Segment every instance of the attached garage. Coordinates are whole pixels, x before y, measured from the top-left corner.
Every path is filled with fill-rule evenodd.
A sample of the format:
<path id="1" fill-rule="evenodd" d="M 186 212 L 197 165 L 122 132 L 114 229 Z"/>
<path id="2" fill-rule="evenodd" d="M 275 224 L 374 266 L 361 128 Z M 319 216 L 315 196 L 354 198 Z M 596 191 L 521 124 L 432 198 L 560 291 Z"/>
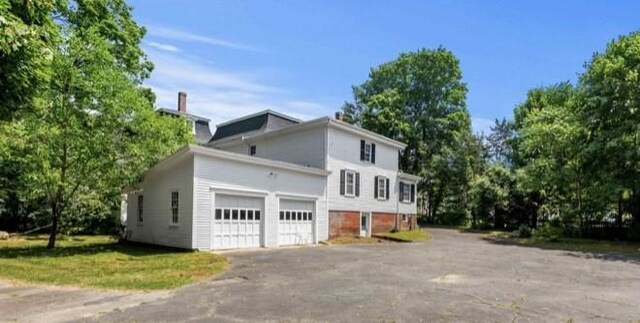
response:
<path id="1" fill-rule="evenodd" d="M 237 154 L 199 146 L 187 146 L 149 170 L 142 181 L 127 195 L 127 233 L 132 241 L 157 244 L 189 249 L 208 250 L 221 250 L 266 247 L 277 247 L 281 245 L 312 244 L 327 239 L 327 222 L 326 179 L 329 173 L 325 170 Z"/>
<path id="2" fill-rule="evenodd" d="M 278 233 L 278 243 L 280 246 L 289 245 L 294 245 L 311 244 L 315 242 L 315 230 L 316 212 L 315 201 L 303 200 L 280 199 L 279 204 L 280 208 L 279 212 Z"/>
<path id="3" fill-rule="evenodd" d="M 214 194 L 215 206 L 213 224 L 213 249 L 220 249 L 252 248 L 262 246 L 263 242 L 263 232 L 264 198 L 238 195 Z"/>

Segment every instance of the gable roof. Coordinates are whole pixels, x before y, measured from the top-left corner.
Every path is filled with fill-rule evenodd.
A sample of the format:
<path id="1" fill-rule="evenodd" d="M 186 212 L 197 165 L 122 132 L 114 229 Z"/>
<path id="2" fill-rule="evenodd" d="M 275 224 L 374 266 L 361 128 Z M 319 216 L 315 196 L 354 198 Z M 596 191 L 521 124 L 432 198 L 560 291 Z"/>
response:
<path id="1" fill-rule="evenodd" d="M 242 134 L 257 133 L 264 133 L 278 129 L 302 123 L 301 120 L 270 110 L 265 110 L 260 112 L 252 114 L 228 121 L 217 125 L 216 130 L 211 141 L 217 141 L 226 138 L 228 138 Z"/>

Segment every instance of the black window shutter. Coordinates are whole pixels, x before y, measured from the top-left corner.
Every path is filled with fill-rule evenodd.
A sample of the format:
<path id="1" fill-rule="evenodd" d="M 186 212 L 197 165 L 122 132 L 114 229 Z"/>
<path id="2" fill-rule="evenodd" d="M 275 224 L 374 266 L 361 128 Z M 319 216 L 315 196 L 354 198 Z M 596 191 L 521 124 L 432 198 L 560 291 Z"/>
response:
<path id="1" fill-rule="evenodd" d="M 386 191 L 385 189 L 386 196 L 386 200 L 389 200 L 389 180 L 387 177 L 386 182 Z"/>
<path id="2" fill-rule="evenodd" d="M 399 189 L 399 197 L 400 201 L 403 201 L 403 196 L 405 187 L 403 182 L 398 183 L 400 184 Z"/>
<path id="3" fill-rule="evenodd" d="M 360 160 L 363 161 L 365 156 L 365 141 L 363 140 L 361 140 L 360 145 Z"/>
<path id="4" fill-rule="evenodd" d="M 371 153 L 370 160 L 371 158 L 371 163 L 375 164 L 376 148 L 375 150 L 376 146 L 376 145 L 372 143 L 371 146 Z"/>
<path id="5" fill-rule="evenodd" d="M 360 192 L 360 175 L 359 173 L 355 173 L 355 196 L 359 196 Z"/>
<path id="6" fill-rule="evenodd" d="M 375 176 L 374 179 L 374 198 L 378 198 L 378 176 Z"/>
<path id="7" fill-rule="evenodd" d="M 411 184 L 411 201 L 412 203 L 415 202 L 415 184 Z"/>
<path id="8" fill-rule="evenodd" d="M 340 194 L 343 195 L 345 194 L 345 170 L 341 170 L 340 173 Z"/>

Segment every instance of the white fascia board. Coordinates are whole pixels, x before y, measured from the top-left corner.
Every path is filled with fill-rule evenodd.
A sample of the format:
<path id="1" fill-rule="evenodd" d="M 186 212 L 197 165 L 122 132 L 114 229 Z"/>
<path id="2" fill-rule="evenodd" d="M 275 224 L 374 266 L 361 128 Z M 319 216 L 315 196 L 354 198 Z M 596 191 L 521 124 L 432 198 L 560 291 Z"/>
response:
<path id="1" fill-rule="evenodd" d="M 171 166 L 181 161 L 189 155 L 189 145 L 186 145 L 179 149 L 171 155 L 160 161 L 154 165 L 142 174 L 141 178 L 143 178 L 147 175 Z"/>
<path id="2" fill-rule="evenodd" d="M 354 126 L 345 122 L 333 119 L 329 119 L 329 126 L 338 129 L 348 132 L 376 141 L 381 142 L 399 149 L 404 149 L 407 145 L 401 142 L 392 139 L 371 131 Z"/>

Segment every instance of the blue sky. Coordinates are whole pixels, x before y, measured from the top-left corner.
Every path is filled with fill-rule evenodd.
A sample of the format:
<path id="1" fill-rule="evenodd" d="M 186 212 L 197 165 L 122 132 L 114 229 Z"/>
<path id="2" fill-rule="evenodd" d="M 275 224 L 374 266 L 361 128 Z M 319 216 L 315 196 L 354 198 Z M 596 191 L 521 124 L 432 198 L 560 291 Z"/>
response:
<path id="1" fill-rule="evenodd" d="M 596 1 L 592 0 L 528 1 L 274 1 L 132 0 L 135 19 L 149 30 L 142 46 L 157 67 L 147 84 L 156 90 L 158 107 L 176 107 L 177 92 L 181 90 L 188 92 L 188 111 L 212 119 L 212 125 L 249 113 L 271 109 L 305 119 L 332 114 L 352 98 L 351 86 L 366 81 L 370 68 L 394 59 L 402 52 L 445 46 L 460 59 L 464 80 L 468 85 L 467 105 L 476 131 L 487 130 L 494 118 L 510 117 L 514 106 L 523 100 L 529 88 L 569 80 L 574 82 L 593 52 L 603 51 L 607 43 L 619 35 L 640 29 L 640 1 Z"/>

